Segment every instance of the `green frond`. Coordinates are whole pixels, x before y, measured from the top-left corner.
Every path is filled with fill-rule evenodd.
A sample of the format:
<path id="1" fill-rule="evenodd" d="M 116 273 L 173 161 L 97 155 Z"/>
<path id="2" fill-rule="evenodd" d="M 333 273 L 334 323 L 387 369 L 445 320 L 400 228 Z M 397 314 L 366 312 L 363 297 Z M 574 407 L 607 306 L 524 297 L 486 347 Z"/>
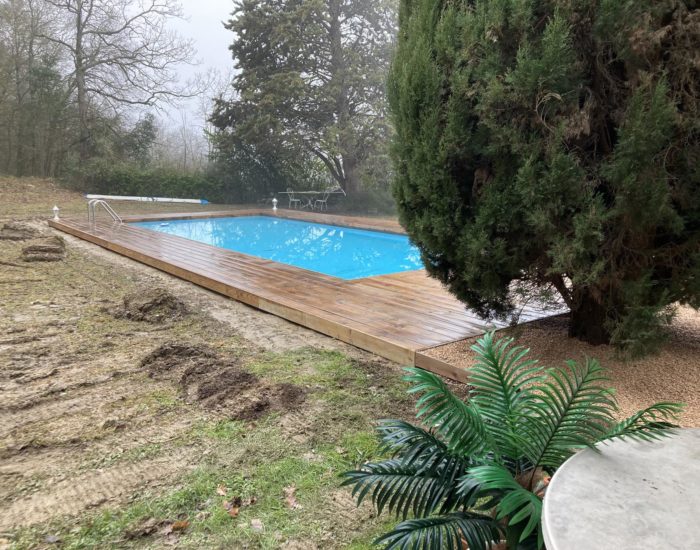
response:
<path id="1" fill-rule="evenodd" d="M 456 481 L 465 471 L 461 463 L 452 459 L 445 461 L 441 467 L 427 470 L 420 464 L 407 465 L 400 459 L 392 459 L 377 463 L 364 464 L 362 469 L 345 473 L 346 480 L 341 485 L 352 485 L 352 496 L 356 498 L 359 505 L 369 496 L 380 515 L 386 509 L 390 512 L 405 519 L 411 513 L 418 517 L 425 517 L 436 511 L 447 511 L 463 505 L 456 490 Z"/>
<path id="2" fill-rule="evenodd" d="M 416 403 L 417 415 L 423 422 L 435 428 L 444 438 L 446 443 L 450 449 L 469 456 L 478 455 L 490 448 L 489 436 L 484 421 L 475 407 L 463 401 L 453 394 L 444 382 L 437 375 L 418 368 L 406 368 L 409 375 L 404 378 L 414 384 L 409 393 L 421 394 Z"/>
<path id="3" fill-rule="evenodd" d="M 583 366 L 568 360 L 566 369 L 547 369 L 546 380 L 538 386 L 535 398 L 526 405 L 524 413 L 528 416 L 528 421 L 523 424 L 525 445 L 525 455 L 534 466 L 557 467 L 578 449 L 584 447 L 591 447 L 605 435 L 609 427 L 613 422 L 613 412 L 616 408 L 612 392 L 606 385 L 608 380 L 598 361 L 588 358 Z"/>
<path id="4" fill-rule="evenodd" d="M 682 406 L 674 403 L 658 403 L 616 424 L 613 413 L 617 410 L 613 393 L 603 370 L 596 360 L 588 359 L 581 365 L 569 360 L 564 368 L 541 370 L 535 361 L 527 360 L 528 350 L 514 345 L 511 338 L 496 339 L 493 333 L 487 333 L 472 348 L 477 356 L 477 363 L 470 372 L 473 389 L 466 402 L 458 398 L 438 376 L 420 369 L 408 369 L 407 379 L 414 384 L 409 392 L 417 394 L 417 415 L 427 427 L 416 426 L 401 420 L 384 420 L 378 427 L 382 448 L 391 458 L 383 462 L 364 465 L 360 470 L 346 473 L 344 484 L 350 486 L 359 504 L 369 497 L 380 515 L 385 509 L 404 519 L 393 531 L 377 540 L 388 548 L 405 550 L 462 549 L 466 540 L 471 550 L 491 548 L 493 542 L 505 538 L 508 548 L 535 550 L 543 546 L 541 528 L 542 500 L 532 488 L 545 471 L 551 473 L 577 450 L 614 438 L 652 440 L 670 434 Z"/>
<path id="5" fill-rule="evenodd" d="M 684 408 L 682 404 L 667 402 L 659 402 L 632 415 L 626 419 L 612 426 L 600 441 L 616 438 L 629 438 L 634 440 L 647 441 L 656 440 L 671 435 L 681 412 Z"/>
<path id="6" fill-rule="evenodd" d="M 401 420 L 381 420 L 377 428 L 381 442 L 380 451 L 395 457 L 400 456 L 406 465 L 412 465 L 418 461 L 424 469 L 432 468 L 449 458 L 456 458 L 463 462 L 465 468 L 469 463 L 469 459 L 462 454 L 458 454 L 451 450 L 437 435 L 422 428 Z"/>
<path id="7" fill-rule="evenodd" d="M 472 401 L 485 421 L 494 441 L 498 447 L 498 454 L 515 458 L 519 456 L 521 445 L 521 434 L 520 425 L 522 418 L 524 405 L 532 399 L 532 385 L 540 379 L 540 371 L 537 367 L 537 361 L 526 359 L 529 350 L 519 346 L 511 346 L 513 338 L 495 339 L 494 332 L 489 332 L 480 338 L 471 348 L 476 353 L 477 363 L 469 370 L 470 383 L 475 389 L 471 397 Z"/>
<path id="8" fill-rule="evenodd" d="M 439 477 L 441 484 L 453 487 L 469 466 L 473 465 L 467 456 L 452 450 L 440 439 L 436 435 L 421 428 L 400 420 L 385 420 L 380 422 L 378 429 L 381 440 L 381 451 L 401 458 L 403 465 L 417 467 L 418 475 L 434 477 Z M 455 490 L 444 493 L 435 493 L 436 502 L 431 502 L 425 515 L 437 509 L 442 513 L 448 512 L 459 507 L 467 507 L 474 504 L 473 495 L 461 494 Z"/>
<path id="9" fill-rule="evenodd" d="M 510 527 L 518 526 L 519 542 L 523 542 L 537 530 L 540 523 L 542 508 L 542 500 L 532 492 L 522 487 L 507 469 L 500 465 L 492 464 L 475 467 L 469 470 L 465 479 L 461 480 L 460 484 L 469 484 L 478 483 L 483 492 L 500 493 L 500 498 L 496 507 L 498 520 L 507 519 Z"/>
<path id="10" fill-rule="evenodd" d="M 450 514 L 428 518 L 407 520 L 396 526 L 393 530 L 376 540 L 376 544 L 385 544 L 387 550 L 460 550 L 464 548 L 463 541 L 467 542 L 470 550 L 489 550 L 501 537 L 498 525 L 491 517 L 467 512 L 457 512 Z"/>
<path id="11" fill-rule="evenodd" d="M 497 505 L 500 497 L 499 493 L 485 489 L 477 479 L 466 474 L 458 480 L 457 491 L 458 495 L 463 499 L 475 503 L 469 508 L 475 511 L 482 512 L 491 512 Z"/>

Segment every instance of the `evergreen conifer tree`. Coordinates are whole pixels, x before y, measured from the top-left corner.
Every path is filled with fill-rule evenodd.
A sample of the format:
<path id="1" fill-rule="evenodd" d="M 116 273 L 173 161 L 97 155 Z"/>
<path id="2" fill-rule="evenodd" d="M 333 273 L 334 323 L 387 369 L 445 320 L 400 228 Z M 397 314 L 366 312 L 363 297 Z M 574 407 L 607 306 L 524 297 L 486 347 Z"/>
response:
<path id="1" fill-rule="evenodd" d="M 397 174 L 394 187 L 402 222 L 423 254 L 427 269 L 463 301 L 484 315 L 505 315 L 513 308 L 517 288 L 557 289 L 571 310 L 570 334 L 592 343 L 613 342 L 641 352 L 653 341 L 674 302 L 700 307 L 700 1 L 691 0 L 402 0 L 398 45 L 389 80 L 389 94 L 396 130 L 394 153 Z"/>
<path id="2" fill-rule="evenodd" d="M 376 180 L 378 173 L 387 173 L 386 145 L 390 131 L 387 121 L 385 82 L 394 39 L 396 9 L 394 0 L 241 0 L 235 2 L 235 10 L 226 27 L 236 35 L 231 48 L 237 72 L 233 80 L 231 97 L 218 99 L 211 120 L 219 133 L 216 144 L 221 155 L 226 155 L 227 147 L 242 142 L 261 159 L 272 156 L 292 156 L 307 162 L 311 159 L 321 163 L 329 178 L 351 195 L 356 194 L 367 180 Z"/>

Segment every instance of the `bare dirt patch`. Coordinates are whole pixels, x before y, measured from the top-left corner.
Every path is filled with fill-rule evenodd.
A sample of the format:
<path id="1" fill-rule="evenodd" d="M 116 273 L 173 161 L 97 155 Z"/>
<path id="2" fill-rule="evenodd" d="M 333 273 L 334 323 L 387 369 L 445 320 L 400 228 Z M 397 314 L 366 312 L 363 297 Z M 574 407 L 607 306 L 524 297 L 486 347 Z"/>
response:
<path id="1" fill-rule="evenodd" d="M 26 262 L 47 262 L 60 261 L 64 259 L 66 252 L 65 241 L 60 236 L 51 236 L 40 241 L 40 242 L 29 245 L 22 248 L 22 260 Z"/>
<path id="2" fill-rule="evenodd" d="M 245 354 L 255 350 L 226 325 L 197 314 L 181 316 L 184 301 L 172 299 L 173 291 L 155 293 L 163 299 L 140 314 L 165 319 L 167 323 L 135 322 L 125 317 L 117 319 L 103 311 L 106 304 L 115 305 L 111 296 L 150 295 L 144 289 L 159 289 L 151 281 L 125 267 L 115 271 L 113 264 L 74 247 L 62 262 L 0 262 L 0 459 L 0 531 L 41 522 L 67 514 L 78 514 L 93 507 L 119 505 L 146 487 L 160 487 L 194 467 L 201 456 L 195 446 L 182 447 L 180 443 L 194 424 L 209 418 L 210 411 L 195 407 L 182 414 L 184 404 L 170 382 L 150 379 L 138 363 L 142 356 L 165 341 L 187 334 L 189 339 Z M 22 248 L 51 232 L 35 222 L 27 222 L 29 240 L 0 240 L 0 258 L 20 258 Z M 131 458 L 144 455 L 152 462 L 145 463 Z"/>
<path id="3" fill-rule="evenodd" d="M 27 240 L 39 237 L 41 233 L 29 225 L 18 222 L 12 221 L 4 224 L 0 229 L 0 240 L 21 241 Z"/>
<path id="4" fill-rule="evenodd" d="M 136 490 L 143 490 L 163 485 L 176 474 L 181 474 L 189 468 L 193 467 L 193 453 L 184 449 L 166 456 L 133 464 L 129 463 L 105 469 L 98 469 L 59 480 L 28 495 L 14 500 L 3 511 L 0 529 L 26 524 L 46 521 L 61 515 L 76 515 L 92 508 L 121 502 Z"/>
<path id="5" fill-rule="evenodd" d="M 122 299 L 122 304 L 108 311 L 117 318 L 150 323 L 161 323 L 180 319 L 188 313 L 185 303 L 170 292 L 163 288 L 146 288 L 128 294 Z"/>
<path id="6" fill-rule="evenodd" d="M 669 339 L 658 354 L 638 359 L 625 360 L 617 356 L 616 352 L 611 346 L 593 346 L 567 336 L 568 317 L 564 315 L 532 322 L 503 330 L 498 334 L 514 336 L 519 344 L 531 349 L 530 356 L 541 360 L 544 365 L 554 367 L 569 359 L 580 361 L 588 357 L 596 358 L 607 369 L 620 406 L 620 416 L 627 416 L 658 401 L 673 401 L 685 403 L 686 409 L 681 417 L 681 425 L 687 427 L 700 427 L 700 313 L 689 308 L 681 307 L 673 323 Z M 464 368 L 469 368 L 474 362 L 474 354 L 469 347 L 477 340 L 473 338 L 431 349 L 427 354 Z"/>
<path id="7" fill-rule="evenodd" d="M 254 420 L 272 411 L 283 412 L 298 408 L 305 400 L 305 390 L 292 384 L 270 384 L 242 368 L 238 357 L 224 357 L 207 346 L 182 344 L 173 342 L 164 344 L 151 352 L 141 362 L 141 366 L 148 370 L 149 376 L 155 378 L 166 378 L 177 382 L 184 399 L 187 403 L 198 403 L 205 408 L 223 413 L 229 418 L 237 420 Z"/>

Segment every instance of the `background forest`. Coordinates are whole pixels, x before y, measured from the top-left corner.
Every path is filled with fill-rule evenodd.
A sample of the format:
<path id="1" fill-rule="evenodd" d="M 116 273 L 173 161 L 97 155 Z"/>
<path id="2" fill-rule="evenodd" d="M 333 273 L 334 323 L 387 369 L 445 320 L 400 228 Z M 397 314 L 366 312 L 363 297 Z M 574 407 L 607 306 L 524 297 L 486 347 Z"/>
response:
<path id="1" fill-rule="evenodd" d="M 387 118 L 385 80 L 395 39 L 396 11 L 394 0 L 345 0 L 231 0 L 230 18 L 222 24 L 231 32 L 231 67 L 226 75 L 203 71 L 186 80 L 182 68 L 199 63 L 193 43 L 175 30 L 172 23 L 184 14 L 176 0 L 1 0 L 0 5 L 0 173 L 17 176 L 52 177 L 80 191 L 204 198 L 217 202 L 256 202 L 288 188 L 303 189 L 340 185 L 348 194 L 344 208 L 366 211 L 387 211 L 394 208 L 388 185 L 393 176 L 387 150 L 391 131 Z"/>

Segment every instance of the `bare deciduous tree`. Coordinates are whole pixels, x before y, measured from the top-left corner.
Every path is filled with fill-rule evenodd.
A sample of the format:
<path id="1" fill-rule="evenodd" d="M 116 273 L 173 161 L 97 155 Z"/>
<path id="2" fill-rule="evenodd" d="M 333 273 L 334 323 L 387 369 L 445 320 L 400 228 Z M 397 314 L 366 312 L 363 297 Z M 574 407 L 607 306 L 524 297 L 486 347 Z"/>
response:
<path id="1" fill-rule="evenodd" d="M 178 65 L 191 62 L 195 51 L 190 43 L 168 28 L 168 21 L 182 16 L 180 5 L 173 0 L 44 0 L 52 7 L 55 17 L 54 29 L 44 37 L 65 49 L 73 68 L 69 74 L 70 90 L 74 95 L 80 123 L 80 140 L 79 151 L 81 162 L 89 156 L 90 131 L 89 116 L 91 106 L 102 112 L 112 110 L 116 115 L 124 105 L 152 106 L 162 101 L 191 96 L 195 93 L 187 84 L 178 83 L 176 69 Z"/>

